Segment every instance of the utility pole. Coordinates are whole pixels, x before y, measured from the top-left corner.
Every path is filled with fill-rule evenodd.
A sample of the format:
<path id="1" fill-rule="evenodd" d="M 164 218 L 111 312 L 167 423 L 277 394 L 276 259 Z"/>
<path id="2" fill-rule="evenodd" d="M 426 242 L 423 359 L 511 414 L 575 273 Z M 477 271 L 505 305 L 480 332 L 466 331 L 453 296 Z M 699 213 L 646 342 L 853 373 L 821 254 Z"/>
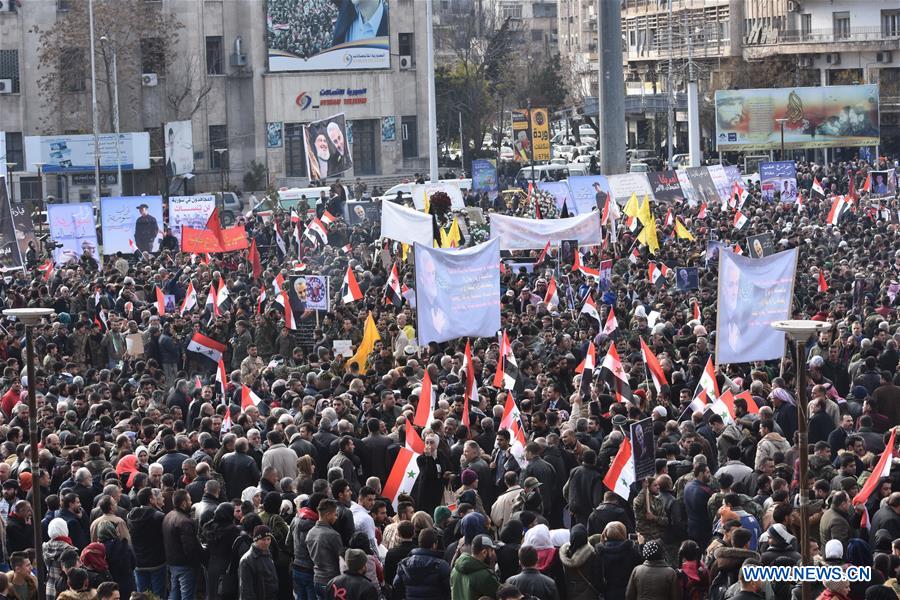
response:
<path id="1" fill-rule="evenodd" d="M 92 104 L 93 134 L 94 141 L 95 193 L 96 200 L 99 205 L 101 195 L 100 170 L 99 118 L 97 99 L 96 69 L 94 19 L 93 4 L 93 0 L 89 0 L 88 4 L 90 39 Z"/>
<path id="2" fill-rule="evenodd" d="M 598 0 L 598 60 L 599 70 L 598 113 L 603 118 L 598 118 L 601 168 L 605 174 L 620 174 L 625 172 L 626 146 L 624 99 L 624 76 L 622 63 L 621 6 L 620 1 Z"/>
<path id="3" fill-rule="evenodd" d="M 696 68 L 693 58 L 692 41 L 692 35 L 688 18 L 688 11 L 684 10 L 684 16 L 688 56 L 688 78 L 687 93 L 689 136 L 689 163 L 691 167 L 699 167 L 703 158 L 700 147 L 700 135 L 698 90 Z"/>
<path id="4" fill-rule="evenodd" d="M 428 129 L 429 151 L 429 175 L 432 182 L 438 182 L 438 158 L 436 112 L 436 96 L 434 79 L 435 75 L 434 54 L 433 11 L 433 0 L 426 0 L 426 51 L 427 57 L 426 68 L 428 107 Z"/>
<path id="5" fill-rule="evenodd" d="M 673 157 L 674 153 L 675 127 L 674 112 L 675 108 L 674 81 L 672 74 L 673 70 L 673 39 L 672 23 L 673 17 L 672 0 L 668 0 L 668 17 L 667 21 L 668 49 L 668 69 L 666 85 L 667 99 L 667 152 L 668 168 L 672 169 Z"/>

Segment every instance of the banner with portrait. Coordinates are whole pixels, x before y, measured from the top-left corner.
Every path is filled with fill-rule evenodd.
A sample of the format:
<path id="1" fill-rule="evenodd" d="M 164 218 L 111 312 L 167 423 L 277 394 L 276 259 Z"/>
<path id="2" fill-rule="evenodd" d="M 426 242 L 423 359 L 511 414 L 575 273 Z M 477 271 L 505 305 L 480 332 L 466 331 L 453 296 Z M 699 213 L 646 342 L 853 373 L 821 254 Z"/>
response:
<path id="1" fill-rule="evenodd" d="M 685 196 L 677 173 L 673 170 L 666 171 L 652 172 L 647 173 L 647 177 L 653 196 L 657 202 L 664 203 L 681 203 L 685 201 Z"/>
<path id="2" fill-rule="evenodd" d="M 37 237 L 35 233 L 32 217 L 34 204 L 30 201 L 19 203 L 11 204 L 11 212 L 20 253 L 24 260 L 30 242 L 33 242 L 37 249 Z"/>
<path id="3" fill-rule="evenodd" d="M 353 167 L 352 153 L 347 138 L 345 114 L 341 113 L 330 117 L 304 125 L 303 129 L 307 163 L 307 175 L 310 180 L 324 180 L 330 177 L 335 177 L 352 171 Z"/>
<path id="4" fill-rule="evenodd" d="M 0 270 L 5 270 L 21 268 L 23 264 L 22 257 L 17 239 L 15 224 L 13 218 L 10 201 L 8 196 L 5 182 L 5 178 L 0 178 Z"/>
<path id="5" fill-rule="evenodd" d="M 699 289 L 699 271 L 698 267 L 677 267 L 675 271 L 676 279 L 676 289 L 680 292 L 686 292 L 695 289 Z"/>
<path id="6" fill-rule="evenodd" d="M 655 444 L 654 440 L 652 418 L 649 417 L 629 425 L 629 436 L 631 444 L 635 471 L 635 476 L 638 481 L 647 477 L 652 477 L 655 473 Z"/>
<path id="7" fill-rule="evenodd" d="M 601 245 L 603 240 L 599 216 L 595 212 L 578 216 L 560 219 L 528 219 L 492 213 L 490 224 L 491 230 L 490 239 L 499 239 L 501 250 L 542 250 L 549 241 L 551 246 L 559 246 L 564 240 L 576 240 L 580 246 Z"/>
<path id="8" fill-rule="evenodd" d="M 727 174 L 724 168 L 721 164 L 716 165 L 709 165 L 707 168 L 709 175 L 718 193 L 719 198 L 723 205 L 726 205 L 731 195 L 731 183 Z"/>
<path id="9" fill-rule="evenodd" d="M 411 194 L 414 206 L 419 210 L 424 210 L 426 205 L 426 199 L 430 199 L 432 195 L 438 192 L 444 192 L 450 197 L 452 210 L 465 210 L 465 205 L 461 189 L 458 181 L 452 181 L 446 180 L 433 183 L 415 184 L 411 185 Z"/>
<path id="10" fill-rule="evenodd" d="M 619 204 L 625 204 L 633 194 L 636 194 L 639 200 L 643 200 L 644 196 L 648 195 L 652 201 L 654 198 L 648 178 L 647 173 L 628 173 L 624 174 L 612 175 L 607 176 L 610 192 Z"/>
<path id="11" fill-rule="evenodd" d="M 717 308 L 716 364 L 742 363 L 783 358 L 785 348 L 785 334 L 771 327 L 771 323 L 790 318 L 798 255 L 799 250 L 795 248 L 763 258 L 757 259 L 741 256 L 729 251 L 719 252 L 719 278 Z"/>
<path id="12" fill-rule="evenodd" d="M 192 133 L 192 124 L 191 120 L 172 122 L 165 124 L 165 144 L 166 176 L 172 177 L 193 172 L 194 168 L 194 157 Z"/>
<path id="13" fill-rule="evenodd" d="M 288 296 L 292 309 L 298 320 L 305 310 L 319 310 L 326 311 L 330 309 L 330 293 L 327 276 L 319 275 L 307 275 L 290 277 L 290 285 L 288 289 Z"/>
<path id="14" fill-rule="evenodd" d="M 390 69 L 390 10 L 398 10 L 395 0 L 265 0 L 268 50 L 268 67 L 270 72 L 301 71 L 326 71 Z"/>
<path id="15" fill-rule="evenodd" d="M 76 204 L 47 204 L 48 221 L 50 236 L 54 243 L 61 245 L 53 250 L 54 262 L 58 265 L 79 261 L 82 255 L 86 253 L 99 261 L 97 235 L 92 203 L 78 203 Z"/>
<path id="16" fill-rule="evenodd" d="M 101 197 L 101 230 L 103 238 L 103 255 L 112 255 L 117 253 L 132 254 L 137 251 L 144 252 L 158 252 L 163 233 L 163 219 L 162 198 L 158 196 L 140 196 L 136 197 Z"/>
<path id="17" fill-rule="evenodd" d="M 762 199 L 767 202 L 773 202 L 777 199 L 783 203 L 796 203 L 797 194 L 796 167 L 794 161 L 778 161 L 774 162 L 760 162 L 760 182 Z"/>
<path id="18" fill-rule="evenodd" d="M 380 222 L 381 210 L 381 202 L 369 201 L 349 201 L 345 204 L 347 212 L 347 221 L 350 226 L 360 226 L 373 227 Z M 383 202 L 390 202 L 386 200 Z"/>
<path id="19" fill-rule="evenodd" d="M 485 192 L 490 194 L 496 192 L 498 188 L 498 182 L 496 162 L 494 159 L 476 159 L 472 161 L 472 190 L 479 194 Z"/>
<path id="20" fill-rule="evenodd" d="M 598 205 L 603 205 L 611 194 L 609 183 L 606 176 L 596 175 L 594 176 L 573 176 L 568 179 L 568 184 L 571 201 L 566 204 L 570 215 L 583 215 L 598 209 Z M 538 188 L 543 189 L 544 184 L 540 183 Z M 557 182 L 565 186 L 567 182 Z"/>
<path id="21" fill-rule="evenodd" d="M 707 167 L 692 167 L 686 169 L 687 175 L 696 194 L 700 202 L 705 202 L 708 204 L 713 204 L 721 200 L 718 190 L 709 173 Z"/>
<path id="22" fill-rule="evenodd" d="M 687 201 L 689 206 L 693 207 L 699 205 L 700 201 L 686 170 L 682 169 L 676 172 L 678 180 L 685 198 Z"/>
<path id="23" fill-rule="evenodd" d="M 493 337 L 500 328 L 500 245 L 498 240 L 492 240 L 469 248 L 445 250 L 415 243 L 415 263 L 418 333 L 419 345 L 426 345 L 432 342 L 442 342 L 461 337 Z"/>
<path id="24" fill-rule="evenodd" d="M 182 235 L 182 227 L 191 227 L 197 229 L 204 229 L 215 206 L 215 197 L 211 195 L 195 195 L 193 196 L 170 196 L 168 209 L 169 227 L 172 233 L 180 242 Z"/>
<path id="25" fill-rule="evenodd" d="M 773 232 L 768 232 L 756 235 L 747 237 L 747 247 L 748 255 L 752 258 L 762 258 L 775 253 L 775 240 Z"/>
<path id="26" fill-rule="evenodd" d="M 894 170 L 888 170 L 884 171 L 870 171 L 872 182 L 871 195 L 894 195 L 896 191 L 896 174 Z"/>

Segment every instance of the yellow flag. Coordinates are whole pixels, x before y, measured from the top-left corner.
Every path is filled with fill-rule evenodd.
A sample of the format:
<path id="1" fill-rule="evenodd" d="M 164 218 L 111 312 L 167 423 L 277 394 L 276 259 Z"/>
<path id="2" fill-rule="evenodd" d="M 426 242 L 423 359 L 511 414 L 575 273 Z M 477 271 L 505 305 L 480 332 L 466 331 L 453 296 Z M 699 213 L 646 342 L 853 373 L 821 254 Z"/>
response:
<path id="1" fill-rule="evenodd" d="M 349 370 L 349 365 L 354 363 L 358 365 L 361 373 L 365 373 L 367 368 L 367 363 L 368 357 L 374 348 L 376 340 L 380 342 L 381 338 L 371 312 L 369 312 L 365 324 L 363 337 L 356 354 L 347 361 L 345 365 L 345 369 Z"/>
<path id="2" fill-rule="evenodd" d="M 694 237 L 691 233 L 681 221 L 680 219 L 676 217 L 675 222 L 675 228 L 674 230 L 676 235 L 679 239 L 683 239 L 691 241 L 694 241 Z"/>
<path id="3" fill-rule="evenodd" d="M 402 253 L 401 258 L 404 263 L 407 259 L 407 257 L 409 249 L 409 245 L 404 243 L 402 245 Z"/>
<path id="4" fill-rule="evenodd" d="M 651 211 L 649 198 L 646 194 L 636 215 L 641 224 L 645 227 L 648 227 L 650 223 L 654 222 L 652 213 Z M 636 199 L 636 194 L 632 196 Z"/>
<path id="5" fill-rule="evenodd" d="M 638 212 L 637 217 L 643 226 L 643 228 L 637 239 L 641 243 L 647 246 L 652 254 L 656 254 L 659 247 L 656 230 L 656 224 L 650 209 L 649 197 L 645 196 L 644 200 Z"/>
<path id="6" fill-rule="evenodd" d="M 443 227 L 439 227 L 440 237 L 441 238 L 440 243 L 440 248 L 450 248 L 450 242 L 449 237 L 447 231 Z"/>
<path id="7" fill-rule="evenodd" d="M 625 206 L 623 210 L 624 214 L 631 217 L 635 217 L 638 215 L 639 209 L 638 199 L 636 193 L 633 192 L 631 196 Z"/>
<path id="8" fill-rule="evenodd" d="M 458 218 L 455 216 L 447 235 L 447 239 L 450 247 L 459 247 L 462 239 L 461 233 L 458 222 Z"/>

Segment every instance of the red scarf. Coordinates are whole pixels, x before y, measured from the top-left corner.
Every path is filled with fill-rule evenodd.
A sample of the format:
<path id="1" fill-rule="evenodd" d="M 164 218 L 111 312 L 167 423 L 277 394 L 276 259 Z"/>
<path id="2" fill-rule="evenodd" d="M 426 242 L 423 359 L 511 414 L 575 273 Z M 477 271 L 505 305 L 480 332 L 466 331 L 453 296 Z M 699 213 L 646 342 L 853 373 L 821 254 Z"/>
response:
<path id="1" fill-rule="evenodd" d="M 68 544 L 71 546 L 74 546 L 74 543 L 73 543 L 71 538 L 67 536 L 58 536 L 54 538 L 53 537 L 53 541 L 59 540 Z"/>

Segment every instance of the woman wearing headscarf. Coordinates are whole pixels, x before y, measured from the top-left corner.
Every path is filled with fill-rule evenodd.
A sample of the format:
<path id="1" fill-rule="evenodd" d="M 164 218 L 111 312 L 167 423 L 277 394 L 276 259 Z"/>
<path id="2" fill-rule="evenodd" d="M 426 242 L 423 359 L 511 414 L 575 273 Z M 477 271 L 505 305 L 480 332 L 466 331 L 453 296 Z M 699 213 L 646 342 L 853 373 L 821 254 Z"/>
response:
<path id="1" fill-rule="evenodd" d="M 201 543 L 207 550 L 209 558 L 206 571 L 207 581 L 206 596 L 207 600 L 219 600 L 218 583 L 228 566 L 231 556 L 232 547 L 241 532 L 234 521 L 234 508 L 230 501 L 217 506 L 212 520 L 205 523 L 201 529 L 200 536 Z"/>
<path id="2" fill-rule="evenodd" d="M 633 570 L 642 560 L 640 550 L 635 542 L 627 538 L 627 530 L 624 524 L 618 521 L 614 521 L 607 524 L 600 536 L 600 543 L 596 544 L 595 551 L 598 555 L 601 571 L 604 575 L 605 581 L 604 600 L 624 600 L 628 582 Z"/>
<path id="3" fill-rule="evenodd" d="M 447 474 L 451 471 L 443 455 L 438 452 L 438 437 L 433 434 L 426 434 L 424 441 L 425 451 L 416 458 L 419 475 L 414 486 L 412 493 L 416 507 L 430 514 L 434 512 L 435 508 L 443 504 L 444 490 L 448 481 Z"/>
<path id="4" fill-rule="evenodd" d="M 596 600 L 600 595 L 603 580 L 598 558 L 593 547 L 588 544 L 587 528 L 581 524 L 577 524 L 571 528 L 570 541 L 560 546 L 559 555 L 564 570 L 566 585 L 566 597 L 570 600 Z"/>
<path id="5" fill-rule="evenodd" d="M 539 524 L 530 528 L 526 531 L 523 539 L 522 546 L 531 546 L 536 549 L 538 556 L 538 561 L 535 567 L 543 574 L 559 582 L 564 581 L 564 572 L 557 548 L 553 544 L 550 531 L 547 525 Z M 565 589 L 560 589 L 560 598 L 565 600 Z"/>
<path id="6" fill-rule="evenodd" d="M 112 578 L 118 585 L 122 597 L 129 597 L 134 589 L 134 571 L 136 564 L 135 556 L 131 547 L 127 540 L 121 538 L 116 527 L 112 522 L 105 521 L 98 528 L 98 538 L 105 548 L 109 572 Z"/>
<path id="7" fill-rule="evenodd" d="M 871 566 L 873 563 L 873 553 L 867 541 L 857 538 L 853 538 L 848 541 L 847 550 L 847 562 L 852 565 L 859 567 L 864 566 Z M 855 581 L 850 583 L 850 591 L 849 596 L 851 600 L 865 600 L 867 589 L 873 586 L 883 585 L 885 580 L 884 576 L 878 571 L 873 569 L 871 573 L 871 580 L 863 582 Z"/>
<path id="8" fill-rule="evenodd" d="M 81 555 L 81 561 L 84 568 L 88 574 L 90 582 L 90 587 L 95 589 L 101 583 L 105 581 L 112 581 L 106 556 L 106 550 L 104 545 L 99 542 L 92 542 L 83 549 Z"/>
<path id="9" fill-rule="evenodd" d="M 682 589 L 679 584 L 678 573 L 665 562 L 665 555 L 663 545 L 657 540 L 652 540 L 645 543 L 642 549 L 644 562 L 635 568 L 631 574 L 626 591 L 626 600 L 682 600 Z"/>
<path id="10" fill-rule="evenodd" d="M 467 514 L 461 519 L 458 532 L 461 537 L 446 546 L 445 558 L 452 567 L 457 557 L 461 554 L 468 551 L 475 536 L 486 532 L 485 515 L 473 510 Z"/>
<path id="11" fill-rule="evenodd" d="M 136 456 L 132 454 L 121 457 L 117 463 L 115 469 L 116 473 L 126 492 L 133 488 L 135 476 L 140 472 L 138 469 L 138 460 Z"/>
<path id="12" fill-rule="evenodd" d="M 55 598 L 61 590 L 56 590 L 56 583 L 62 575 L 60 559 L 64 551 L 71 549 L 77 551 L 68 535 L 68 528 L 66 522 L 58 517 L 51 520 L 48 525 L 47 530 L 50 541 L 43 543 L 43 556 L 47 571 L 46 584 L 46 597 Z"/>
<path id="13" fill-rule="evenodd" d="M 496 549 L 497 563 L 500 581 L 505 581 L 510 577 L 518 573 L 520 569 L 518 559 L 518 553 L 524 533 L 524 527 L 521 521 L 517 519 L 511 519 L 505 522 L 500 532 L 499 538 L 503 545 Z"/>
<path id="14" fill-rule="evenodd" d="M 292 546 L 287 547 L 287 538 L 289 530 L 288 523 L 280 516 L 282 500 L 281 494 L 275 491 L 267 493 L 263 501 L 263 509 L 259 514 L 262 524 L 270 528 L 273 540 L 270 549 L 278 577 L 279 583 L 279 597 L 283 600 L 290 600 L 292 593 L 292 581 L 290 570 Z"/>

